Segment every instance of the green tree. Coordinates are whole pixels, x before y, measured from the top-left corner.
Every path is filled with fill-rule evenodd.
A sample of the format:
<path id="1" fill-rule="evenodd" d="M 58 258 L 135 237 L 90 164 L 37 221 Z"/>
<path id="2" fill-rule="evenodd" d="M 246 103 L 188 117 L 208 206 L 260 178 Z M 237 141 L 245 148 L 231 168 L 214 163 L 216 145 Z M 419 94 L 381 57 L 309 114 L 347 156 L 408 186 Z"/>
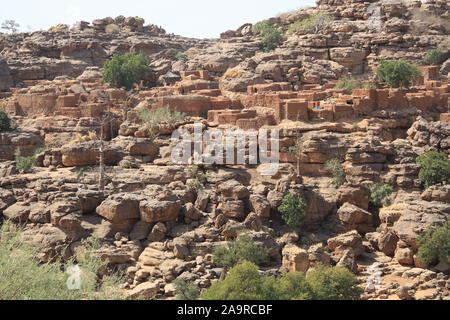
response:
<path id="1" fill-rule="evenodd" d="M 10 131 L 14 128 L 12 126 L 12 121 L 8 114 L 2 110 L 0 110 L 0 132 L 9 131 Z"/>
<path id="2" fill-rule="evenodd" d="M 148 61 L 143 53 L 136 55 L 132 53 L 127 53 L 123 55 L 116 54 L 110 59 L 104 62 L 103 81 L 104 82 L 115 84 L 118 87 L 124 87 L 128 90 L 132 89 L 134 84 L 145 79 L 150 74 L 151 70 L 148 64 Z"/>
<path id="3" fill-rule="evenodd" d="M 309 273 L 306 279 L 311 291 L 311 299 L 316 300 L 356 300 L 360 299 L 363 289 L 359 287 L 357 277 L 346 269 L 338 267 L 327 267 L 320 265 L 318 265 Z"/>
<path id="4" fill-rule="evenodd" d="M 412 80 L 419 79 L 421 75 L 420 71 L 416 64 L 413 64 L 403 60 L 389 60 L 381 59 L 378 67 L 376 71 L 376 75 L 379 80 L 385 83 L 392 88 L 397 88 L 402 87 L 409 88 Z"/>
<path id="5" fill-rule="evenodd" d="M 340 160 L 336 158 L 333 158 L 333 159 L 326 161 L 325 166 L 326 170 L 333 176 L 333 180 L 332 183 L 334 187 L 338 188 L 345 183 L 346 179 L 346 175 Z"/>
<path id="6" fill-rule="evenodd" d="M 306 206 L 302 199 L 297 197 L 290 193 L 285 195 L 280 206 L 277 208 L 280 213 L 282 218 L 288 226 L 295 227 L 299 226 L 302 220 L 305 218 L 306 214 L 305 210 Z"/>
<path id="7" fill-rule="evenodd" d="M 93 238 L 83 241 L 83 249 L 77 250 L 77 256 L 69 259 L 66 263 L 60 262 L 43 262 L 38 259 L 40 247 L 24 242 L 24 234 L 22 229 L 8 221 L 3 221 L 0 232 L 0 300 L 57 300 L 106 299 L 118 299 L 123 298 L 117 286 L 124 281 L 123 275 L 110 273 L 101 277 L 99 275 L 99 270 L 107 266 L 108 261 L 102 261 L 98 254 L 99 242 Z M 80 289 L 70 290 L 67 284 L 70 276 L 64 270 L 68 271 L 69 266 L 74 266 L 76 262 L 81 271 L 80 282 Z"/>
<path id="8" fill-rule="evenodd" d="M 20 25 L 19 24 L 14 21 L 16 20 L 5 20 L 1 25 L 1 29 L 4 29 L 9 31 L 13 34 L 17 33 L 18 29 L 16 29 L 20 27 Z"/>
<path id="9" fill-rule="evenodd" d="M 424 59 L 425 62 L 430 65 L 438 65 L 442 63 L 444 59 L 445 56 L 443 52 L 439 49 L 434 49 L 427 51 L 426 55 Z"/>
<path id="10" fill-rule="evenodd" d="M 368 188 L 370 193 L 369 200 L 372 204 L 378 207 L 383 205 L 384 206 L 389 206 L 391 205 L 391 201 L 389 198 L 393 191 L 392 187 L 386 184 L 382 185 L 375 184 L 371 184 Z"/>
<path id="11" fill-rule="evenodd" d="M 237 264 L 246 260 L 255 264 L 259 265 L 267 261 L 268 255 L 270 249 L 258 246 L 246 233 L 241 234 L 234 240 L 229 241 L 226 246 L 222 246 L 214 248 L 213 253 L 213 260 L 216 265 L 227 269 L 231 268 Z"/>
<path id="12" fill-rule="evenodd" d="M 425 189 L 431 186 L 442 182 L 446 183 L 450 181 L 450 162 L 447 155 L 434 149 L 423 154 L 416 158 L 416 162 L 420 169 L 419 172 L 419 179 L 423 185 Z"/>
<path id="13" fill-rule="evenodd" d="M 435 228 L 430 228 L 422 235 L 418 238 L 419 248 L 418 255 L 419 259 L 425 263 L 430 266 L 439 262 L 442 263 L 450 263 L 450 219 L 445 224 L 439 227 Z"/>
<path id="14" fill-rule="evenodd" d="M 267 21 L 261 21 L 254 25 L 252 29 L 253 33 L 261 37 L 261 44 L 264 51 L 268 52 L 274 49 L 278 46 L 285 40 L 284 36 L 283 31 L 270 25 Z"/>
<path id="15" fill-rule="evenodd" d="M 194 300 L 198 299 L 200 295 L 199 290 L 196 284 L 192 282 L 187 282 L 183 280 L 179 279 L 177 279 L 172 282 L 175 284 L 177 293 L 175 298 L 177 299 L 175 300 Z"/>

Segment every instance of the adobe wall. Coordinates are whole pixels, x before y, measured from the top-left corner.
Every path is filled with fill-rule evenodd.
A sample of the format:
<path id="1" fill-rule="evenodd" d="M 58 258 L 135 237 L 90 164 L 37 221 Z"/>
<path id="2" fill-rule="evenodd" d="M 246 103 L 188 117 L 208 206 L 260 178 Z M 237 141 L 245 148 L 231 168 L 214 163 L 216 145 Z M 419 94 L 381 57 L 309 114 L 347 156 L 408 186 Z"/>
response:
<path id="1" fill-rule="evenodd" d="M 0 108 L 13 115 L 42 116 L 64 115 L 76 118 L 83 117 L 94 117 L 99 116 L 108 105 L 112 108 L 118 108 L 126 99 L 126 90 L 114 88 L 107 84 L 101 84 L 99 81 L 87 83 L 75 80 L 65 81 L 34 81 L 25 81 L 25 84 L 31 86 L 21 89 L 15 89 L 11 90 L 11 95 L 5 99 L 0 100 Z"/>
<path id="2" fill-rule="evenodd" d="M 152 110 L 157 110 L 157 109 L 165 106 L 169 106 L 170 110 L 182 112 L 187 114 L 191 116 L 200 116 L 206 118 L 209 110 L 211 109 L 212 105 L 210 97 L 198 95 L 175 95 L 171 96 L 159 97 L 156 102 L 152 106 Z"/>

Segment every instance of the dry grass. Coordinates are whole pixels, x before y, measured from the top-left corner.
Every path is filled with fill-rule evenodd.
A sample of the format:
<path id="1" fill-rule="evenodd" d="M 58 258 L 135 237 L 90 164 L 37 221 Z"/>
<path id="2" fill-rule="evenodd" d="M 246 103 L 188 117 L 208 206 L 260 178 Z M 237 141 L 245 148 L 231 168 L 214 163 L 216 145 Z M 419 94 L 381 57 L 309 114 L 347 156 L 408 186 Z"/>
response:
<path id="1" fill-rule="evenodd" d="M 93 132 L 89 131 L 88 135 L 84 135 L 84 136 L 78 133 L 77 133 L 75 138 L 68 143 L 70 145 L 85 142 L 95 140 L 97 139 L 97 136 L 95 132 Z"/>
<path id="2" fill-rule="evenodd" d="M 223 76 L 226 78 L 236 78 L 240 76 L 245 72 L 244 70 L 235 68 L 231 68 L 226 71 Z"/>
<path id="3" fill-rule="evenodd" d="M 388 207 L 384 207 L 380 209 L 379 216 L 381 221 L 389 224 L 393 223 L 399 219 L 403 211 L 407 208 L 407 204 L 405 203 L 396 203 Z"/>

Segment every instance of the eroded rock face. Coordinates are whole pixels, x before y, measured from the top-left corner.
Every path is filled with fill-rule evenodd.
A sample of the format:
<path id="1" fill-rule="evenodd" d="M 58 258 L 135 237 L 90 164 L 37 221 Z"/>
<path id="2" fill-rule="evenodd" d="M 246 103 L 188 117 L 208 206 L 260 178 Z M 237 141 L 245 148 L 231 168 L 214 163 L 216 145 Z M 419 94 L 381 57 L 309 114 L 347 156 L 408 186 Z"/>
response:
<path id="1" fill-rule="evenodd" d="M 13 86 L 13 82 L 10 73 L 9 66 L 8 66 L 5 58 L 4 57 L 0 57 L 0 91 L 8 89 Z"/>
<path id="2" fill-rule="evenodd" d="M 417 242 L 417 238 L 426 231 L 428 227 L 440 225 L 444 223 L 450 213 L 450 209 L 448 205 L 437 202 L 419 202 L 417 203 L 413 203 L 403 210 L 401 215 L 397 221 L 393 225 L 393 230 L 397 236 L 409 246 L 415 249 L 419 247 Z"/>
<path id="3" fill-rule="evenodd" d="M 64 146 L 61 150 L 62 158 L 62 164 L 65 166 L 85 166 L 94 165 L 98 164 L 100 155 L 98 143 L 94 142 L 85 142 L 80 144 Z M 124 151 L 119 149 L 114 148 L 110 148 L 106 147 L 104 153 L 104 158 L 105 164 L 112 165 L 117 164 L 124 156 Z"/>

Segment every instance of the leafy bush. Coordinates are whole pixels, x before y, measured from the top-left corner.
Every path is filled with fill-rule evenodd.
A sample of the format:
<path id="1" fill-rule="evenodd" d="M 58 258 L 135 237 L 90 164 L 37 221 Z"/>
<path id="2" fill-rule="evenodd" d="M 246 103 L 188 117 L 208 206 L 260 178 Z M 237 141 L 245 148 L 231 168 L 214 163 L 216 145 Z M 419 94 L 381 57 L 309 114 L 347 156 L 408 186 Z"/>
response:
<path id="1" fill-rule="evenodd" d="M 179 279 L 177 279 L 172 282 L 175 284 L 177 293 L 175 298 L 177 299 L 175 300 L 194 300 L 198 299 L 200 295 L 199 290 L 196 284 L 192 282 L 187 282 L 183 280 Z"/>
<path id="2" fill-rule="evenodd" d="M 427 51 L 424 61 L 428 64 L 433 65 L 438 65 L 442 63 L 444 59 L 444 53 L 439 49 L 434 49 Z"/>
<path id="3" fill-rule="evenodd" d="M 176 122 L 185 120 L 187 116 L 186 114 L 181 112 L 175 111 L 172 112 L 168 106 L 163 106 L 165 107 L 159 108 L 155 111 L 150 111 L 146 109 L 141 109 L 139 115 L 141 121 L 151 127 L 158 125 L 162 123 L 166 123 L 171 124 Z"/>
<path id="4" fill-rule="evenodd" d="M 272 281 L 267 281 L 267 277 L 261 276 L 258 271 L 258 268 L 255 264 L 245 261 L 231 269 L 225 280 L 214 283 L 211 287 L 202 294 L 202 299 L 207 300 L 264 300 L 275 299 L 271 295 L 275 293 L 275 290 L 271 290 Z"/>
<path id="5" fill-rule="evenodd" d="M 46 150 L 48 148 L 42 147 L 36 149 L 35 150 L 32 156 L 28 156 L 28 157 L 21 156 L 20 151 L 19 149 L 16 149 L 15 153 L 16 169 L 22 172 L 26 173 L 30 172 L 32 167 L 36 165 L 36 159 L 37 155 Z"/>
<path id="6" fill-rule="evenodd" d="M 356 79 L 349 78 L 345 78 L 343 79 L 339 79 L 335 87 L 337 89 L 346 89 L 346 90 L 348 94 L 352 94 L 355 88 L 356 89 L 375 89 L 377 88 L 375 83 L 371 82 L 364 82 L 360 80 Z"/>
<path id="7" fill-rule="evenodd" d="M 357 284 L 357 277 L 344 268 L 318 266 L 305 277 L 304 273 L 294 272 L 290 272 L 285 274 L 280 278 L 273 277 L 259 274 L 257 265 L 245 261 L 231 269 L 225 280 L 215 283 L 207 290 L 203 294 L 201 299 L 210 300 L 358 300 L 363 290 Z"/>
<path id="8" fill-rule="evenodd" d="M 381 81 L 385 83 L 392 88 L 396 88 L 401 87 L 409 88 L 411 84 L 411 81 L 420 78 L 421 74 L 419 69 L 416 64 L 413 64 L 403 60 L 389 60 L 381 59 L 378 67 L 376 71 L 377 78 Z"/>
<path id="9" fill-rule="evenodd" d="M 282 218 L 288 226 L 295 227 L 299 226 L 302 220 L 305 218 L 306 214 L 305 210 L 306 206 L 301 198 L 298 198 L 292 194 L 288 193 L 290 194 L 285 195 L 280 206 L 277 208 L 280 213 Z"/>
<path id="10" fill-rule="evenodd" d="M 359 287 L 357 277 L 346 269 L 337 267 L 327 267 L 319 265 L 314 268 L 314 270 L 309 273 L 306 279 L 311 289 L 311 298 L 314 300 L 359 300 L 362 293 L 363 289 Z"/>
<path id="11" fill-rule="evenodd" d="M 274 49 L 279 45 L 285 40 L 284 35 L 282 31 L 272 26 L 266 21 L 262 21 L 254 25 L 252 29 L 253 33 L 261 36 L 261 44 L 265 52 L 268 52 Z"/>
<path id="12" fill-rule="evenodd" d="M 116 287 L 123 281 L 123 276 L 115 275 L 99 277 L 97 272 L 101 266 L 106 266 L 107 262 L 103 262 L 95 253 L 97 249 L 91 240 L 84 242 L 85 252 L 76 258 L 81 271 L 80 290 L 70 290 L 67 285 L 70 280 L 70 275 L 61 270 L 69 271 L 69 266 L 74 266 L 75 260 L 71 259 L 66 263 L 44 263 L 36 258 L 39 254 L 39 247 L 27 243 L 22 240 L 20 228 L 5 220 L 0 228 L 0 300 L 47 300 L 100 299 L 117 299 L 122 297 Z"/>
<path id="13" fill-rule="evenodd" d="M 346 175 L 344 171 L 340 160 L 336 158 L 326 161 L 325 166 L 326 170 L 333 176 L 333 180 L 332 183 L 335 188 L 338 188 L 345 183 L 346 179 Z"/>
<path id="14" fill-rule="evenodd" d="M 34 156 L 29 156 L 27 157 L 21 156 L 20 151 L 18 148 L 15 153 L 16 169 L 21 172 L 27 173 L 31 171 L 31 169 L 35 164 L 36 160 Z"/>
<path id="15" fill-rule="evenodd" d="M 0 110 L 0 132 L 9 131 L 10 131 L 14 128 L 12 126 L 12 121 L 8 114 L 2 110 Z"/>
<path id="16" fill-rule="evenodd" d="M 378 206 L 389 206 L 391 205 L 391 201 L 388 197 L 392 194 L 393 190 L 394 189 L 390 186 L 386 184 L 382 185 L 372 184 L 370 185 L 369 186 L 369 191 L 370 193 L 369 200 L 373 205 Z"/>
<path id="17" fill-rule="evenodd" d="M 418 255 L 419 259 L 425 263 L 430 266 L 439 262 L 442 263 L 450 263 L 450 220 L 443 225 L 439 227 L 435 228 L 429 228 L 423 235 L 418 238 L 419 248 Z"/>
<path id="18" fill-rule="evenodd" d="M 423 154 L 416 158 L 416 162 L 420 169 L 419 174 L 419 179 L 423 185 L 425 189 L 433 185 L 443 182 L 445 183 L 450 181 L 450 161 L 448 160 L 448 156 L 444 153 L 436 150 L 432 150 Z"/>
<path id="19" fill-rule="evenodd" d="M 213 260 L 216 265 L 220 267 L 223 267 L 228 269 L 245 260 L 259 265 L 267 261 L 268 253 L 270 249 L 261 247 L 256 244 L 249 236 L 245 234 L 241 234 L 234 240 L 228 242 L 226 246 L 215 247 L 213 251 Z"/>
<path id="20" fill-rule="evenodd" d="M 334 20 L 331 16 L 324 12 L 319 11 L 314 13 L 308 18 L 301 20 L 299 20 L 291 24 L 288 28 L 288 33 L 294 33 L 299 31 L 303 31 L 309 33 L 317 33 L 326 26 L 330 24 Z"/>
<path id="21" fill-rule="evenodd" d="M 173 49 L 170 49 L 171 54 L 175 59 L 179 61 L 183 61 L 186 62 L 188 60 L 186 55 L 181 52 L 180 50 L 172 48 Z"/>
<path id="22" fill-rule="evenodd" d="M 103 82 L 112 83 L 119 87 L 124 87 L 128 90 L 132 89 L 134 84 L 146 78 L 149 74 L 151 70 L 148 64 L 148 61 L 143 53 L 137 54 L 127 53 L 123 55 L 114 54 L 111 60 L 104 61 Z"/>

